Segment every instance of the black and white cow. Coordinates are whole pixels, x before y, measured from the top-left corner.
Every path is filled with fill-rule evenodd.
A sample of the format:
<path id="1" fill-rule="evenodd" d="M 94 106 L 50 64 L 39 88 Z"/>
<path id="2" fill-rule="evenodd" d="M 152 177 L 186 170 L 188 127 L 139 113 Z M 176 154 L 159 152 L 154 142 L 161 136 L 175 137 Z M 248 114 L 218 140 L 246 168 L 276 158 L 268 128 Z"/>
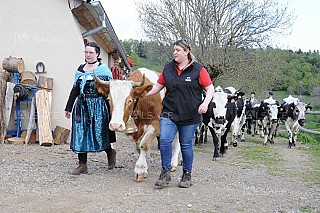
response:
<path id="1" fill-rule="evenodd" d="M 266 145 L 269 141 L 272 145 L 274 142 L 274 132 L 275 132 L 278 125 L 278 120 L 279 122 L 278 115 L 279 106 L 278 102 L 271 97 L 262 101 L 259 107 L 258 111 L 258 115 L 260 131 L 260 137 L 264 138 L 264 140 L 263 144 Z"/>
<path id="2" fill-rule="evenodd" d="M 291 147 L 296 145 L 297 139 L 297 135 L 299 131 L 299 125 L 304 127 L 305 121 L 305 112 L 308 110 L 312 110 L 312 107 L 308 104 L 302 103 L 304 102 L 299 101 L 299 99 L 295 98 L 290 95 L 288 98 L 283 99 L 283 103 L 280 108 L 281 114 L 281 119 L 286 121 L 285 122 L 285 126 L 288 133 L 289 138 L 289 142 L 288 147 L 291 148 Z"/>
<path id="3" fill-rule="evenodd" d="M 213 161 L 224 154 L 226 149 L 227 144 L 227 134 L 231 127 L 231 124 L 236 116 L 236 108 L 235 103 L 231 101 L 231 100 L 221 87 L 218 86 L 215 90 L 213 98 L 208 107 L 207 112 L 203 116 L 203 123 L 208 127 L 213 139 L 214 150 L 213 153 Z M 200 131 L 204 129 L 203 127 Z"/>
<path id="4" fill-rule="evenodd" d="M 244 127 L 243 129 L 246 120 L 246 116 L 245 111 L 246 109 L 244 93 L 240 91 L 238 91 L 234 88 L 232 87 L 228 87 L 223 90 L 230 95 L 236 94 L 236 99 L 235 103 L 236 107 L 236 116 L 233 121 L 231 125 L 231 133 L 232 137 L 231 142 L 234 147 L 236 147 L 238 144 L 238 140 L 240 140 L 244 141 L 244 136 L 243 131 L 244 133 Z"/>

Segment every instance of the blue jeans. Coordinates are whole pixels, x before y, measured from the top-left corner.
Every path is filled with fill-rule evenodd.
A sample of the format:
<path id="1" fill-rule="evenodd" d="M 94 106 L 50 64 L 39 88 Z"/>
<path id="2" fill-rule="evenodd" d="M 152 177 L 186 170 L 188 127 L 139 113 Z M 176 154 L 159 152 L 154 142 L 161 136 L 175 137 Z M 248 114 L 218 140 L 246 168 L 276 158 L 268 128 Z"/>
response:
<path id="1" fill-rule="evenodd" d="M 172 147 L 172 142 L 174 139 L 177 132 L 179 132 L 179 141 L 181 149 L 183 162 L 183 170 L 190 171 L 192 170 L 193 159 L 194 155 L 193 148 L 193 144 L 194 134 L 198 124 L 184 125 L 178 125 L 174 123 L 174 122 L 167 118 L 161 117 L 160 120 L 160 150 L 162 165 L 162 169 L 167 170 L 171 169 Z"/>

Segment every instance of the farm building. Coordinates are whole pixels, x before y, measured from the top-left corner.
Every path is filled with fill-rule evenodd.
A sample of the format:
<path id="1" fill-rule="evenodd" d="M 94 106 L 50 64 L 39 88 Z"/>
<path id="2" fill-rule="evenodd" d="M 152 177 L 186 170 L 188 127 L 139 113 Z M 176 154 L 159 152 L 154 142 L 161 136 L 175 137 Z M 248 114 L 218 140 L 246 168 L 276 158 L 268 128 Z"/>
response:
<path id="1" fill-rule="evenodd" d="M 28 1 L 17 0 L 3 2 L 1 8 L 0 21 L 2 28 L 0 32 L 1 41 L 0 56 L 0 61 L 3 61 L 2 65 L 11 58 L 20 61 L 18 69 L 9 71 L 9 78 L 8 82 L 17 83 L 22 83 L 21 80 L 30 80 L 29 78 L 34 78 L 35 83 L 29 92 L 29 98 L 33 96 L 38 89 L 44 89 L 39 87 L 39 79 L 43 79 L 46 84 L 45 90 L 50 92 L 52 98 L 49 115 L 50 130 L 53 131 L 57 125 L 70 130 L 71 121 L 64 117 L 64 109 L 72 86 L 75 71 L 81 63 L 84 63 L 84 57 L 83 52 L 85 42 L 94 41 L 100 45 L 102 62 L 108 65 L 113 74 L 114 78 L 121 79 L 131 71 L 131 67 L 123 49 L 103 7 L 99 1 L 66 0 L 45 1 L 41 0 Z M 31 102 L 27 101 L 19 103 L 19 110 L 20 114 L 19 119 L 20 123 L 17 123 L 17 109 L 15 99 L 12 102 L 11 114 L 5 131 L 13 130 L 13 135 L 18 128 L 22 130 L 27 128 L 30 118 L 30 109 Z M 4 108 L 1 111 L 0 116 L 8 118 Z M 21 78 L 22 72 L 28 72 L 30 76 L 25 76 L 26 79 Z M 1 94 L 2 104 L 4 99 L 5 94 L 2 90 Z M 4 128 L 2 124 L 1 130 L 3 135 Z"/>

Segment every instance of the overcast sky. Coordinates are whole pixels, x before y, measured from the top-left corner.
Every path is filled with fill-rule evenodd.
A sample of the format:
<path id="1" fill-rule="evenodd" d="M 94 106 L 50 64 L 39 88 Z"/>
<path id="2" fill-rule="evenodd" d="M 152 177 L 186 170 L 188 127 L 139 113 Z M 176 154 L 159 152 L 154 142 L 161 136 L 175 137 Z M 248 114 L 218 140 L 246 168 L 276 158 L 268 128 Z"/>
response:
<path id="1" fill-rule="evenodd" d="M 299 48 L 306 52 L 310 50 L 320 50 L 320 26 L 319 22 L 320 18 L 320 0 L 277 0 L 282 4 L 288 4 L 289 10 L 294 12 L 297 17 L 292 29 L 291 35 L 275 39 L 279 42 L 282 49 L 287 49 L 298 50 Z M 135 6 L 135 0 L 101 0 L 101 1 L 115 31 L 120 40 L 129 39 L 143 39 L 143 34 L 141 29 L 141 25 L 138 19 L 138 13 Z"/>

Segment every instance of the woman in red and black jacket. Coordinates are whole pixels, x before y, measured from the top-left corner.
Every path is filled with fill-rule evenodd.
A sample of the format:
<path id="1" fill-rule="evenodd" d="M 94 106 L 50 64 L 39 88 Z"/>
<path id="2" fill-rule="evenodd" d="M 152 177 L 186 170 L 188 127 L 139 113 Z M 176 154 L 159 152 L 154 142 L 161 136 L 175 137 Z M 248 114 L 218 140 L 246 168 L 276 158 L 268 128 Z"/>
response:
<path id="1" fill-rule="evenodd" d="M 191 179 L 191 175 L 193 160 L 193 143 L 194 133 L 201 120 L 201 115 L 207 111 L 209 103 L 213 97 L 214 89 L 212 82 L 208 73 L 204 66 L 196 61 L 191 51 L 190 45 L 184 40 L 179 40 L 173 43 L 173 53 L 174 59 L 165 65 L 156 84 L 152 88 L 147 95 L 152 95 L 159 92 L 166 86 L 166 94 L 162 103 L 163 107 L 160 119 L 160 149 L 162 165 L 162 170 L 160 176 L 155 185 L 160 188 L 165 187 L 171 180 L 170 170 L 171 166 L 172 148 L 172 142 L 177 132 L 179 132 L 179 139 L 183 161 L 183 174 L 178 186 L 182 188 L 189 188 L 192 184 Z M 204 88 L 207 92 L 206 97 L 202 101 L 202 92 Z"/>

